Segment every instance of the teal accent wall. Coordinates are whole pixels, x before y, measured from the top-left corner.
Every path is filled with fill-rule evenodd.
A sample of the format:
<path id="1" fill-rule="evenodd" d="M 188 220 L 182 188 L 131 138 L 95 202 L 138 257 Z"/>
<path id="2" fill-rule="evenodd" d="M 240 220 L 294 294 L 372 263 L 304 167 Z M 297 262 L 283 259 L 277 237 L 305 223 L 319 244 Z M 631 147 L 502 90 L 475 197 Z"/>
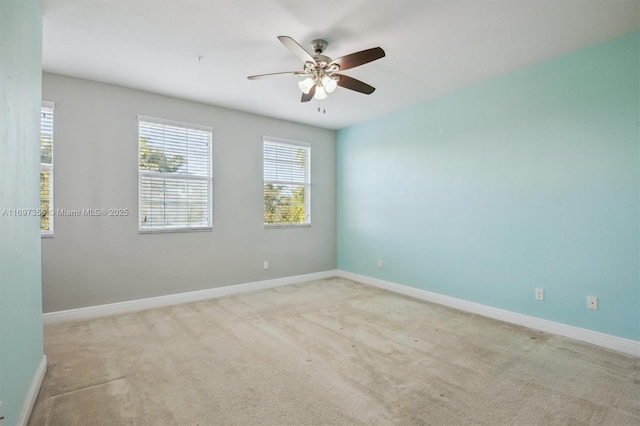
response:
<path id="1" fill-rule="evenodd" d="M 17 216 L 11 213 L 11 209 L 39 209 L 39 128 L 41 97 L 41 43 L 42 33 L 41 14 L 37 0 L 0 0 L 0 399 L 5 417 L 3 425 L 12 426 L 17 424 L 29 389 L 43 356 L 40 244 L 39 216 Z"/>
<path id="2" fill-rule="evenodd" d="M 337 132 L 337 205 L 338 265 L 340 269 L 514 312 L 640 341 L 639 123 L 640 35 L 635 33 L 505 75 L 412 107 Z M 585 308 L 588 294 L 599 297 L 599 311 Z M 544 302 L 533 299 L 536 286 L 545 290 Z M 377 259 L 384 260 L 384 269 L 377 269 Z"/>

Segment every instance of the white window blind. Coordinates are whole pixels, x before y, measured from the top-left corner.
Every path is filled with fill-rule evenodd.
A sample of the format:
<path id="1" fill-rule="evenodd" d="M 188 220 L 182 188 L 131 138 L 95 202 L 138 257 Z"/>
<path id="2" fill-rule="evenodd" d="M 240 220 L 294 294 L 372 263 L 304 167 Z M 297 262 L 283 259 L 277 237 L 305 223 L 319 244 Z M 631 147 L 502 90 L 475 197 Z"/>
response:
<path id="1" fill-rule="evenodd" d="M 40 137 L 40 222 L 41 234 L 47 236 L 53 235 L 53 142 L 54 138 L 53 131 L 53 116 L 55 105 L 53 102 L 42 101 L 40 125 L 41 128 Z"/>
<path id="2" fill-rule="evenodd" d="M 264 226 L 301 225 L 309 225 L 311 221 L 310 196 L 310 146 L 304 143 L 284 141 L 266 137 L 263 141 L 264 207 Z"/>
<path id="3" fill-rule="evenodd" d="M 207 229 L 212 228 L 212 129 L 208 127 L 169 121 L 155 118 L 139 116 L 139 231 L 165 231 Z"/>

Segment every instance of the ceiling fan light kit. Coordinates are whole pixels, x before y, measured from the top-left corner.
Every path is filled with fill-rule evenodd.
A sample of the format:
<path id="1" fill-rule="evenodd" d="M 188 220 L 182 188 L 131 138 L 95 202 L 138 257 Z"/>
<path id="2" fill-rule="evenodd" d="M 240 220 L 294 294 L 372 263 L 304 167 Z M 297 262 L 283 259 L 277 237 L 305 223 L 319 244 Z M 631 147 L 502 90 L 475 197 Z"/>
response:
<path id="1" fill-rule="evenodd" d="M 311 45 L 315 54 L 313 56 L 289 36 L 279 36 L 278 38 L 290 51 L 304 62 L 303 71 L 284 72 L 249 76 L 249 80 L 277 76 L 288 76 L 305 77 L 297 83 L 302 93 L 301 102 L 307 102 L 314 98 L 320 100 L 324 99 L 339 86 L 364 94 L 372 94 L 375 88 L 363 82 L 348 76 L 338 73 L 338 71 L 353 68 L 384 57 L 386 53 L 379 47 L 369 49 L 344 56 L 334 60 L 322 54 L 328 45 L 327 41 L 320 39 L 312 40 Z"/>

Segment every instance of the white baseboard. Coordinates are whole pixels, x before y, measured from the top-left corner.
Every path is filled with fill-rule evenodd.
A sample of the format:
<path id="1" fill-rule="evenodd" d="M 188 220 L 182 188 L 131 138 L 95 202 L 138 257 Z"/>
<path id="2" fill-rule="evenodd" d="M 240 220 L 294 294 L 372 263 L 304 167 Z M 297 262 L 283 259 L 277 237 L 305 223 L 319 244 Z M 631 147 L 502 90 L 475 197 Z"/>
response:
<path id="1" fill-rule="evenodd" d="M 303 282 L 333 277 L 338 274 L 335 270 L 326 271 L 294 276 L 234 285 L 156 297 L 121 302 L 48 313 L 43 314 L 44 325 L 49 324 L 85 320 L 161 307 L 226 296 L 241 293 L 293 284 Z"/>
<path id="2" fill-rule="evenodd" d="M 337 275 L 341 277 L 409 296 L 491 318 L 562 336 L 585 342 L 627 354 L 640 357 L 640 342 L 589 330 L 508 311 L 431 292 L 341 270 L 337 270 Z"/>
<path id="3" fill-rule="evenodd" d="M 17 424 L 21 426 L 27 426 L 29 420 L 39 392 L 47 369 L 47 360 L 46 355 L 43 355 L 42 359 L 35 373 L 27 393 Z"/>

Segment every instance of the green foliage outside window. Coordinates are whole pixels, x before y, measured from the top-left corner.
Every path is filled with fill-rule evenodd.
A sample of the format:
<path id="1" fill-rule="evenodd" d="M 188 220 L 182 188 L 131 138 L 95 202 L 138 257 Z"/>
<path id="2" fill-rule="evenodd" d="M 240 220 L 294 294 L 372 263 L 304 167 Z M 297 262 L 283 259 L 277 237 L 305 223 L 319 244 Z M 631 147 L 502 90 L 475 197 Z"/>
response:
<path id="1" fill-rule="evenodd" d="M 51 184 L 51 174 L 50 170 L 40 170 L 40 207 L 41 211 L 40 224 L 41 231 L 50 231 L 50 202 L 51 196 L 50 198 L 51 190 L 50 192 Z"/>
<path id="2" fill-rule="evenodd" d="M 264 224 L 284 224 L 289 223 L 296 224 L 305 223 L 306 216 L 305 205 L 305 188 L 301 186 L 294 189 L 292 195 L 284 195 L 282 191 L 286 188 L 281 185 L 265 184 L 264 189 Z"/>
<path id="3" fill-rule="evenodd" d="M 140 169 L 164 173 L 176 173 L 185 163 L 185 158 L 179 155 L 175 155 L 168 157 L 163 150 L 148 147 L 146 138 L 140 138 Z"/>

